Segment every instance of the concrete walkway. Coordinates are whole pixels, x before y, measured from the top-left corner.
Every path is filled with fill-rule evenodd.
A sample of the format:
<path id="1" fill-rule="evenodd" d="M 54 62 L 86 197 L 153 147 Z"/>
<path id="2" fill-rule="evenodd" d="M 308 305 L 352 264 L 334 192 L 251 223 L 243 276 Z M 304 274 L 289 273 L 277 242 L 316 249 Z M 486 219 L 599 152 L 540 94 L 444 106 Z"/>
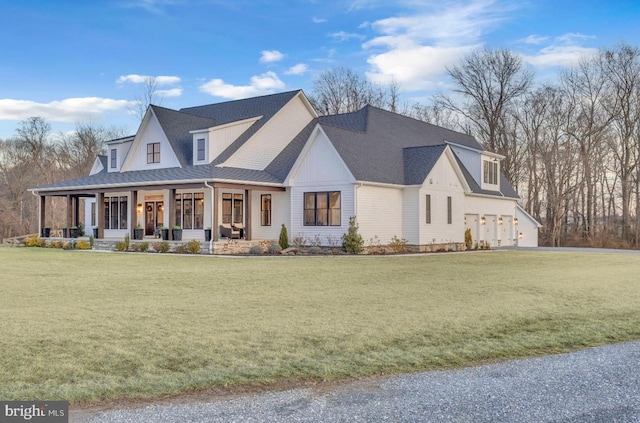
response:
<path id="1" fill-rule="evenodd" d="M 589 349 L 574 353 L 519 360 L 458 370 L 430 372 L 350 383 L 322 392 L 310 389 L 299 389 L 196 403 L 146 406 L 141 408 L 103 411 L 90 415 L 72 417 L 71 421 L 82 421 L 106 423 L 125 422 L 541 422 L 640 422 L 640 341 Z"/>

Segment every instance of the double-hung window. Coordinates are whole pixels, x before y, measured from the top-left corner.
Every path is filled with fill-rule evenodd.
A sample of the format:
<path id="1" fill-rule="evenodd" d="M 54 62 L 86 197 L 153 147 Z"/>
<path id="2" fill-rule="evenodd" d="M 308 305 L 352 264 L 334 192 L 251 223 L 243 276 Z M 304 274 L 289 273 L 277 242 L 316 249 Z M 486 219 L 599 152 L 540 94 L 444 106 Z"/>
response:
<path id="1" fill-rule="evenodd" d="M 196 156 L 197 161 L 204 161 L 205 159 L 205 139 L 203 138 L 199 138 L 201 139 L 197 139 L 197 146 L 196 144 L 197 152 L 197 158 Z"/>
<path id="2" fill-rule="evenodd" d="M 483 163 L 483 177 L 484 183 L 498 185 L 498 165 L 497 161 L 488 161 L 484 160 Z"/>
<path id="3" fill-rule="evenodd" d="M 431 195 L 427 194 L 426 197 L 425 209 L 426 211 L 426 224 L 431 224 Z"/>
<path id="4" fill-rule="evenodd" d="M 128 205 L 128 196 L 115 196 L 111 197 L 105 196 L 103 205 L 104 209 L 103 229 L 127 229 Z"/>
<path id="5" fill-rule="evenodd" d="M 160 163 L 160 143 L 148 143 L 147 146 L 147 163 L 149 164 Z"/>
<path id="6" fill-rule="evenodd" d="M 112 169 L 116 169 L 117 167 L 117 149 L 114 148 L 110 150 L 110 166 Z"/>
<path id="7" fill-rule="evenodd" d="M 341 191 L 333 191 L 331 192 L 310 192 L 304 193 L 304 226 L 341 226 Z"/>
<path id="8" fill-rule="evenodd" d="M 184 229 L 203 229 L 204 219 L 204 193 L 183 193 L 181 194 L 176 194 L 175 201 L 175 210 L 176 212 L 175 225 L 180 226 Z"/>
<path id="9" fill-rule="evenodd" d="M 271 226 L 271 194 L 265 194 L 261 196 L 261 226 Z"/>

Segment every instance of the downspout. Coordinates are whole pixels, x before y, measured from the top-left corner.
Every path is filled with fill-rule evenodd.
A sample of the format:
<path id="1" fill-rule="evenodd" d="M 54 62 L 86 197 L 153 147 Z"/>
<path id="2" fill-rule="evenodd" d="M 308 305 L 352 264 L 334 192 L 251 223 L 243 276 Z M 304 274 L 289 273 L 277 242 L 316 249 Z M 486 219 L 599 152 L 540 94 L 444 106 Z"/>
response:
<path id="1" fill-rule="evenodd" d="M 210 254 L 214 254 L 214 249 L 213 240 L 214 238 L 213 233 L 215 222 L 213 222 L 214 214 L 215 216 L 214 209 L 214 190 L 213 186 L 209 185 L 207 181 L 204 181 L 204 185 L 209 188 L 211 189 L 211 207 L 210 209 L 212 225 L 211 229 L 212 231 L 211 236 L 209 242 L 209 250 Z"/>
<path id="2" fill-rule="evenodd" d="M 41 220 L 42 214 L 41 206 L 40 195 L 35 193 L 34 191 L 31 191 L 32 195 L 34 195 L 38 200 L 38 237 L 42 236 L 42 224 Z"/>

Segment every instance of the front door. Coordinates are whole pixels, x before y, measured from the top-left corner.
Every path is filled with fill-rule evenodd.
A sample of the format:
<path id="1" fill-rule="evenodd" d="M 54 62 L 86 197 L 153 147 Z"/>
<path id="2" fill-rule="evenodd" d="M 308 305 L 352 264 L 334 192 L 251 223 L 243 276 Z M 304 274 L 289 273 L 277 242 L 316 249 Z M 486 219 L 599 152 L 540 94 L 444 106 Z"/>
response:
<path id="1" fill-rule="evenodd" d="M 164 222 L 164 207 L 162 201 L 149 201 L 145 203 L 145 236 L 152 236 L 158 233 L 155 231 L 158 230 L 164 225 L 163 220 Z"/>

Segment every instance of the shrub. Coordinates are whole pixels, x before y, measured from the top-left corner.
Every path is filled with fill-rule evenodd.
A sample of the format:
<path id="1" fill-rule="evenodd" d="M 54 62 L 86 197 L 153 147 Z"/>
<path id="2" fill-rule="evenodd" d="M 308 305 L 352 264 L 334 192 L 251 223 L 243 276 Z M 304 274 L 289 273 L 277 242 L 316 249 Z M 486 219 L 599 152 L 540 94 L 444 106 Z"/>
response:
<path id="1" fill-rule="evenodd" d="M 187 248 L 185 244 L 182 244 L 175 246 L 173 251 L 178 254 L 187 254 L 188 252 Z"/>
<path id="2" fill-rule="evenodd" d="M 129 251 L 135 252 L 139 251 L 140 247 L 138 243 L 131 243 L 129 247 Z"/>
<path id="3" fill-rule="evenodd" d="M 125 251 L 129 249 L 130 243 L 130 238 L 128 234 L 126 235 L 125 236 L 124 241 L 125 247 Z"/>
<path id="4" fill-rule="evenodd" d="M 50 246 L 52 246 L 52 248 L 57 248 L 61 249 L 65 246 L 64 245 L 63 241 L 59 240 L 56 241 L 51 243 Z"/>
<path id="5" fill-rule="evenodd" d="M 69 242 L 65 242 L 62 247 L 65 250 L 69 250 L 73 249 L 73 245 Z"/>
<path id="6" fill-rule="evenodd" d="M 46 245 L 46 241 L 44 239 L 40 239 L 37 235 L 33 235 L 35 236 L 27 237 L 24 242 L 25 246 L 30 247 L 43 247 Z"/>
<path id="7" fill-rule="evenodd" d="M 128 248 L 126 243 L 123 241 L 118 241 L 117 243 L 116 241 L 115 247 L 116 251 L 127 251 Z"/>
<path id="8" fill-rule="evenodd" d="M 149 248 L 149 242 L 148 242 L 144 241 L 146 242 L 142 242 L 138 245 L 140 245 L 140 251 L 142 252 L 146 252 Z"/>
<path id="9" fill-rule="evenodd" d="M 160 242 L 154 242 L 152 245 L 153 249 L 157 252 L 161 253 L 165 253 L 169 251 L 170 247 L 168 242 L 164 241 Z"/>
<path id="10" fill-rule="evenodd" d="M 473 242 L 470 228 L 466 228 L 464 236 L 466 248 L 467 250 L 471 250 L 473 246 Z"/>
<path id="11" fill-rule="evenodd" d="M 304 248 L 307 244 L 306 238 L 300 235 L 292 238 L 292 241 L 293 246 L 299 249 Z"/>
<path id="12" fill-rule="evenodd" d="M 313 255 L 319 255 L 323 253 L 323 249 L 321 247 L 314 245 L 309 248 L 309 253 Z"/>
<path id="13" fill-rule="evenodd" d="M 270 254 L 277 254 L 281 252 L 282 250 L 281 246 L 277 243 L 273 242 L 267 245 L 267 253 Z"/>
<path id="14" fill-rule="evenodd" d="M 255 245 L 251 247 L 249 251 L 249 254 L 254 255 L 260 255 L 264 253 L 264 250 L 262 246 L 258 245 Z"/>
<path id="15" fill-rule="evenodd" d="M 342 247 L 344 251 L 350 254 L 359 254 L 363 251 L 363 247 L 364 241 L 362 237 L 359 233 L 359 229 L 355 217 L 349 217 L 349 227 L 348 232 L 342 236 Z"/>
<path id="16" fill-rule="evenodd" d="M 83 250 L 87 250 L 91 249 L 91 247 L 90 242 L 84 240 L 80 240 L 75 243 L 75 247 L 78 249 Z"/>
<path id="17" fill-rule="evenodd" d="M 281 249 L 285 249 L 289 247 L 289 240 L 287 230 L 285 224 L 282 224 L 279 239 L 279 245 Z"/>
<path id="18" fill-rule="evenodd" d="M 407 240 L 403 238 L 401 239 L 394 235 L 394 236 L 391 240 L 388 245 L 391 250 L 395 253 L 404 253 L 406 252 Z"/>
<path id="19" fill-rule="evenodd" d="M 94 245 L 94 240 L 95 242 L 93 235 L 91 235 L 89 239 L 89 244 L 91 249 L 92 249 Z"/>
<path id="20" fill-rule="evenodd" d="M 187 253 L 192 254 L 199 254 L 200 252 L 200 245 L 199 241 L 195 240 L 191 240 L 185 245 L 186 251 Z"/>

